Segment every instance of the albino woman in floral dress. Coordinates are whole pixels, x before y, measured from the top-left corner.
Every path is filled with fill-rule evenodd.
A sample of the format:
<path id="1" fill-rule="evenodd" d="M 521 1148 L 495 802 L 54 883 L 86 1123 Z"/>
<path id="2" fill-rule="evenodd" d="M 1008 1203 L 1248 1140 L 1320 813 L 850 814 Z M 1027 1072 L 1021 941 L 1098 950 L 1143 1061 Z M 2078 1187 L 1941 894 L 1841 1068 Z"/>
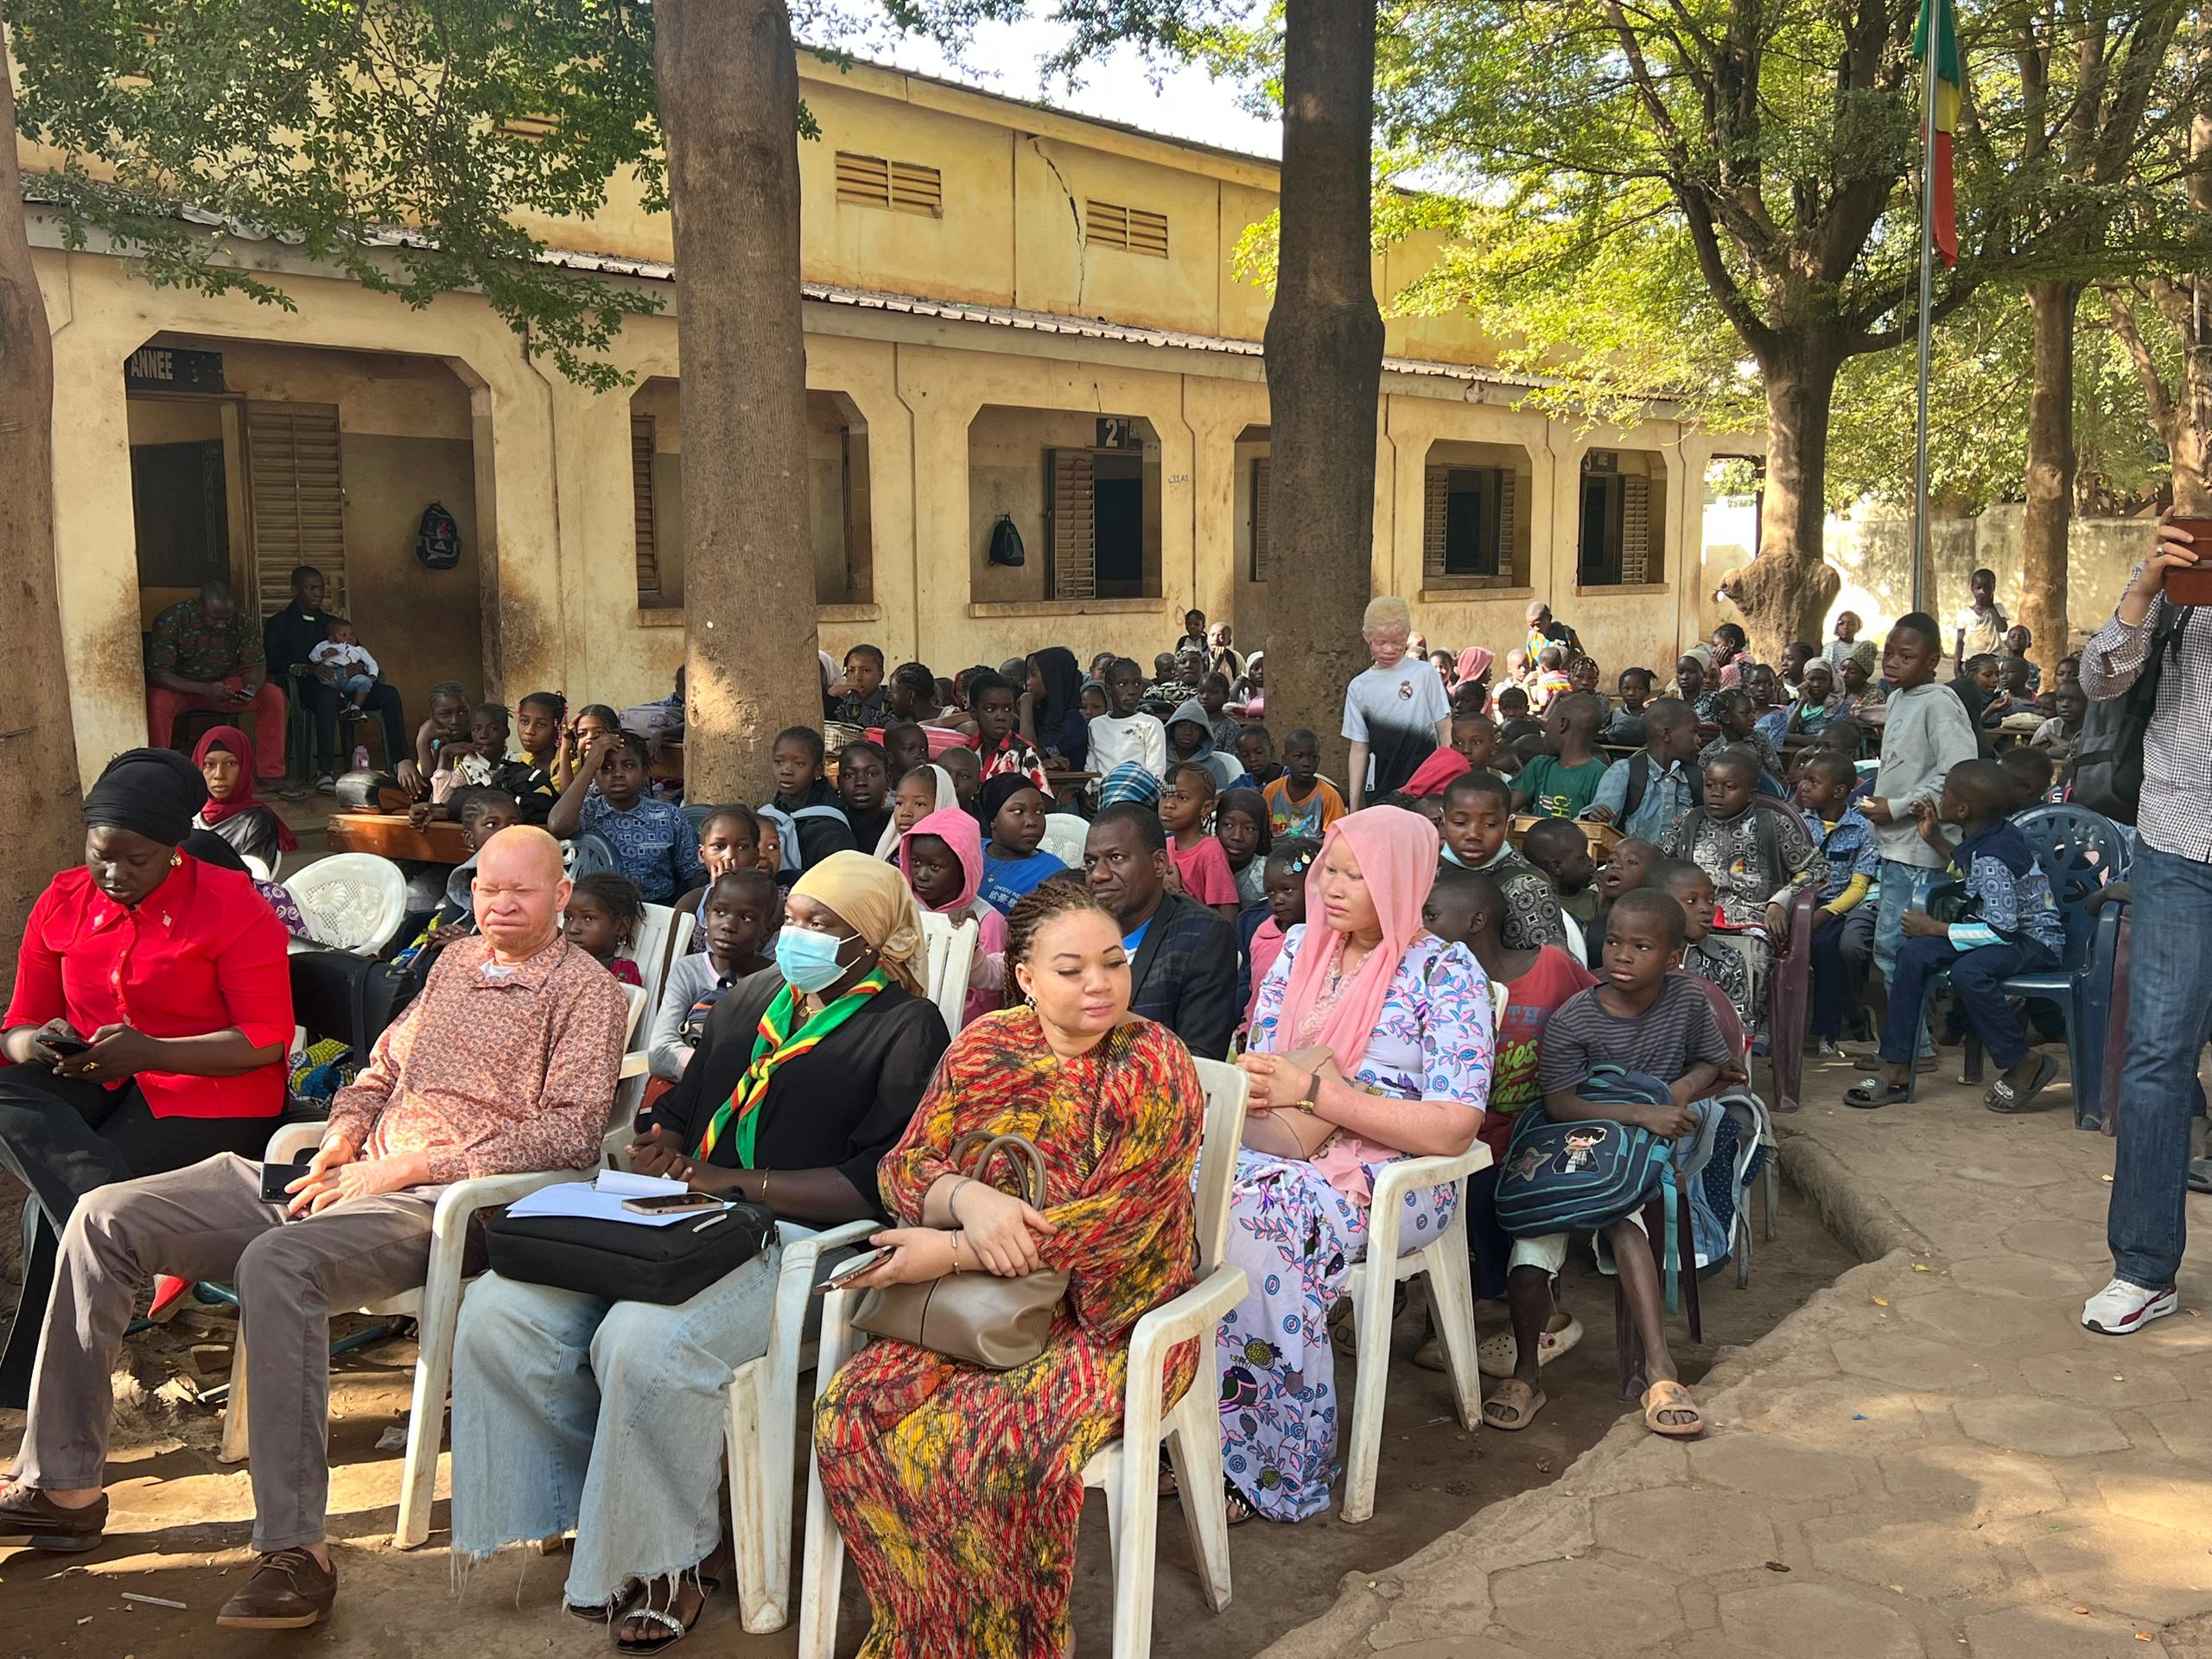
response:
<path id="1" fill-rule="evenodd" d="M 1417 815 L 1384 805 L 1350 815 L 1332 825 L 1307 876 L 1307 923 L 1292 930 L 1259 995 L 1244 1069 L 1252 1076 L 1254 1111 L 1306 1103 L 1339 1131 L 1310 1162 L 1242 1150 L 1233 1193 L 1229 1258 L 1244 1268 L 1252 1288 L 1219 1327 L 1217 1346 L 1226 1473 L 1236 1504 L 1276 1522 L 1300 1521 L 1325 1509 L 1335 1468 L 1338 1413 L 1328 1313 L 1366 1249 L 1372 1179 L 1382 1167 L 1404 1155 L 1456 1155 L 1474 1142 L 1488 1098 L 1495 1043 L 1488 980 L 1467 949 L 1423 932 L 1421 914 L 1438 868 L 1439 832 Z M 1454 1194 L 1447 1185 L 1409 1193 L 1402 1235 L 1415 1249 L 1450 1223 Z M 1332 1052 L 1336 1073 L 1316 1076 L 1280 1057 L 1324 1046 Z"/>

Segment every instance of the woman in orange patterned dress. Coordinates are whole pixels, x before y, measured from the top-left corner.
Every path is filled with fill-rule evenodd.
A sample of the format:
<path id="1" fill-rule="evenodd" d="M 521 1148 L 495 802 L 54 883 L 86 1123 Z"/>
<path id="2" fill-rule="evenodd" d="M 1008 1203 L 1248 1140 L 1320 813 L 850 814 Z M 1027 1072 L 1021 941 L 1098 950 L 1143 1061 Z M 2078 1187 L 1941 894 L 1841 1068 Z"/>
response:
<path id="1" fill-rule="evenodd" d="M 877 1236 L 895 1253 L 856 1283 L 925 1282 L 959 1270 L 1014 1275 L 1048 1267 L 1071 1274 L 1066 1304 L 1039 1358 L 1007 1372 L 989 1371 L 893 1340 L 874 1341 L 837 1372 L 817 1406 L 817 1437 L 823 1488 L 874 1611 L 861 1659 L 1061 1659 L 1070 1647 L 1068 1606 L 1086 1462 L 1120 1431 L 1129 1333 L 1141 1315 L 1186 1289 L 1194 1276 L 1193 1174 L 1203 1112 L 1202 1091 L 1186 1050 L 1163 1027 L 1128 1015 L 1130 976 L 1118 927 L 1077 880 L 1054 879 L 1025 898 L 1012 914 L 1006 960 L 1027 1005 L 976 1020 L 953 1042 L 905 1138 L 878 1169 L 886 1210 L 906 1224 Z M 976 1131 L 1025 1135 L 1039 1149 L 1047 1175 L 1042 1211 L 957 1173 L 949 1150 Z M 1195 1344 L 1172 1356 L 1163 1403 L 1178 1401 L 1196 1370 Z"/>

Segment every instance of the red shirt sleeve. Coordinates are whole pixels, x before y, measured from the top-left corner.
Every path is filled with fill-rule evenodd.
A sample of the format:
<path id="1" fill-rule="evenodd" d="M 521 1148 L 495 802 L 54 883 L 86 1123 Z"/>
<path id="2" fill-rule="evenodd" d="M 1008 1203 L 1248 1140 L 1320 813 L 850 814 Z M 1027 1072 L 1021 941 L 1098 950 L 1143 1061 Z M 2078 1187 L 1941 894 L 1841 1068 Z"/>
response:
<path id="1" fill-rule="evenodd" d="M 66 1014 L 61 969 L 61 951 L 48 939 L 49 922 L 56 903 L 56 889 L 51 883 L 34 905 L 19 946 L 16 976 L 6 1014 L 0 1021 L 0 1029 L 41 1026 Z"/>
<path id="2" fill-rule="evenodd" d="M 244 921 L 214 959 L 214 968 L 223 1002 L 232 1024 L 257 1047 L 276 1046 L 281 1052 L 288 1048 L 295 1031 L 286 929 L 265 902 L 257 906 L 236 904 L 232 909 Z"/>

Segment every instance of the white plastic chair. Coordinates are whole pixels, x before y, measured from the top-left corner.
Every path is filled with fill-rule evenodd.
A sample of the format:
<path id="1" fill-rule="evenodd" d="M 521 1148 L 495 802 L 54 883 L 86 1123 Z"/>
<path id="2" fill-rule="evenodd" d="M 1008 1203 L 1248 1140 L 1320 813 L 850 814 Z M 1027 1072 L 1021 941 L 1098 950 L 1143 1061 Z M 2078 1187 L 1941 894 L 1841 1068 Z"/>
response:
<path id="1" fill-rule="evenodd" d="M 480 1178 L 454 1183 L 443 1190 L 433 1214 L 431 1253 L 424 1286 L 353 1310 L 372 1317 L 415 1319 L 418 1327 L 418 1344 L 394 1545 L 404 1549 L 420 1546 L 428 1540 L 439 1452 L 442 1443 L 459 1306 L 467 1285 L 461 1271 L 469 1222 L 478 1211 L 503 1206 L 546 1185 L 579 1179 L 581 1171 L 562 1170 Z M 245 1351 L 242 1324 L 233 1350 L 232 1373 L 218 1458 L 223 1463 L 244 1462 L 249 1455 Z M 264 1154 L 269 1163 L 290 1163 L 319 1145 L 326 1126 L 319 1122 L 283 1125 L 272 1136 Z M 625 987 L 630 1033 L 635 1033 L 645 1006 L 639 988 Z"/>
<path id="2" fill-rule="evenodd" d="M 374 854 L 344 853 L 322 859 L 296 872 L 283 883 L 299 906 L 315 944 L 369 957 L 376 956 L 397 932 L 404 919 L 407 899 L 407 880 L 395 863 Z"/>
<path id="3" fill-rule="evenodd" d="M 688 913 L 680 914 L 670 906 L 647 903 L 643 906 L 643 921 L 637 936 L 630 942 L 631 957 L 638 969 L 648 1014 L 658 1006 L 671 957 L 671 945 L 688 945 L 694 918 Z"/>
<path id="4" fill-rule="evenodd" d="M 1045 820 L 1045 832 L 1039 844 L 1040 849 L 1051 853 L 1073 871 L 1079 873 L 1084 869 L 1084 855 L 1090 824 L 1078 815 L 1058 811 L 1046 813 Z"/>
<path id="5" fill-rule="evenodd" d="M 980 931 L 973 918 L 954 925 L 938 912 L 922 911 L 921 915 L 927 955 L 924 981 L 931 1000 L 938 1006 L 950 1033 L 957 1035 L 962 1028 Z"/>
<path id="6" fill-rule="evenodd" d="M 1227 1607 L 1231 1590 L 1218 1399 L 1211 1348 L 1218 1322 L 1246 1294 L 1247 1275 L 1226 1258 L 1232 1186 L 1249 1091 L 1245 1074 L 1232 1065 L 1201 1059 L 1195 1061 L 1207 1097 L 1197 1186 L 1198 1281 L 1189 1291 L 1141 1317 L 1132 1333 L 1122 1436 L 1096 1453 L 1084 1471 L 1084 1484 L 1106 1493 L 1115 1576 L 1113 1659 L 1145 1659 L 1151 1650 L 1160 1448 L 1168 1450 L 1207 1603 L 1217 1612 Z M 817 1457 L 811 1460 L 802 1596 L 799 1659 L 832 1659 L 845 1547 L 824 1501 Z M 830 1376 L 860 1345 L 849 1321 L 851 1292 L 833 1290 L 824 1298 L 818 1366 L 821 1376 Z M 1162 1412 L 1163 1367 L 1175 1346 L 1196 1338 L 1201 1344 L 1196 1376 L 1179 1402 Z"/>
<path id="7" fill-rule="evenodd" d="M 1395 1287 L 1419 1274 L 1428 1274 L 1428 1297 L 1463 1427 L 1471 1430 L 1479 1423 L 1481 1401 L 1468 1240 L 1468 1178 L 1492 1162 L 1491 1149 L 1478 1139 L 1461 1155 L 1406 1158 L 1387 1166 L 1375 1183 L 1370 1211 L 1371 1223 L 1365 1255 L 1352 1269 L 1346 1287 L 1352 1301 L 1357 1351 L 1347 1475 L 1341 1517 L 1346 1523 L 1361 1523 L 1372 1516 L 1381 1445 Z M 1401 1230 L 1408 1192 L 1449 1183 L 1458 1189 L 1452 1218 L 1441 1233 L 1411 1255 L 1400 1255 Z M 1491 983 L 1494 1015 L 1502 1016 L 1508 990 L 1503 983 Z"/>

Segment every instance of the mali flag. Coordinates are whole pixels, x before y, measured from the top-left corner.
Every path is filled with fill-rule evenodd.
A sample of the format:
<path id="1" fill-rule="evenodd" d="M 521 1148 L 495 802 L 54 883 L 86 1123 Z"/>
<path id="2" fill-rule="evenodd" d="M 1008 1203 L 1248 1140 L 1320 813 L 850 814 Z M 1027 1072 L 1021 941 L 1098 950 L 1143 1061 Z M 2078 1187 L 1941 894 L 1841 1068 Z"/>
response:
<path id="1" fill-rule="evenodd" d="M 1931 239 L 1947 268 L 1956 268 L 1958 256 L 1952 137 L 1961 102 L 1962 74 L 1955 14 L 1951 0 L 1922 0 L 1914 40 L 1914 54 L 1935 80 L 1933 130 L 1923 136 L 1933 149 L 1931 200 L 1924 208 L 1931 216 Z"/>

